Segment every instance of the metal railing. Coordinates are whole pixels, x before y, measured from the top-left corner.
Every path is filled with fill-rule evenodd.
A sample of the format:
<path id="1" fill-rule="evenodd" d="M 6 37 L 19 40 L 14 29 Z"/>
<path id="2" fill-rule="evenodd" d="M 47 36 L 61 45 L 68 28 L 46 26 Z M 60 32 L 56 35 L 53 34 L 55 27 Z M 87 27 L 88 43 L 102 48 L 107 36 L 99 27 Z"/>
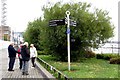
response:
<path id="1" fill-rule="evenodd" d="M 50 69 L 48 70 L 55 72 L 53 73 L 57 73 L 57 79 L 62 80 L 70 80 L 70 78 L 69 78 L 61 72 L 51 65 L 46 62 L 40 58 L 37 58 L 37 60 L 41 63 L 43 63 L 45 68 Z"/>

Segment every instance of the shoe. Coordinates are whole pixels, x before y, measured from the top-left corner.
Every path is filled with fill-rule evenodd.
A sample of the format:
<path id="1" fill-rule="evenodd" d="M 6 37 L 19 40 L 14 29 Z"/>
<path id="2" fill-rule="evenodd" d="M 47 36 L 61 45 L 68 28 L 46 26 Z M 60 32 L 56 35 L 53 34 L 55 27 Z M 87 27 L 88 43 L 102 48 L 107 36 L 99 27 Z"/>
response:
<path id="1" fill-rule="evenodd" d="M 36 65 L 32 66 L 32 67 L 36 67 L 34 66 Z"/>
<path id="2" fill-rule="evenodd" d="M 25 75 L 25 72 L 22 72 L 22 75 Z"/>
<path id="3" fill-rule="evenodd" d="M 24 74 L 27 75 L 29 75 L 29 73 Z"/>
<path id="4" fill-rule="evenodd" d="M 7 69 L 9 70 L 7 71 L 15 71 L 13 70 Z"/>
<path id="5" fill-rule="evenodd" d="M 23 67 L 19 67 L 20 71 L 22 68 Z"/>

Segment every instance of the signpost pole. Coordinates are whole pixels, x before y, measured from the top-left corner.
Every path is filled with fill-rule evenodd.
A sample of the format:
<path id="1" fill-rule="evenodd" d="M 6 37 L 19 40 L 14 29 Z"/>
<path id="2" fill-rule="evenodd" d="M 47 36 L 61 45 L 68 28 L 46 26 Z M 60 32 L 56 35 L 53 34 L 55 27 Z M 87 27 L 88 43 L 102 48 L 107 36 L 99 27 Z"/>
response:
<path id="1" fill-rule="evenodd" d="M 53 20 L 49 21 L 49 26 L 53 26 L 52 27 L 56 26 L 63 25 L 67 24 L 67 43 L 68 57 L 68 69 L 70 72 L 70 24 L 72 26 L 76 26 L 76 21 L 72 20 L 70 21 L 69 15 L 70 17 L 70 12 L 68 11 L 66 11 L 67 18 L 66 22 L 65 19 L 57 20 Z"/>
<path id="2" fill-rule="evenodd" d="M 68 51 L 68 69 L 70 72 L 70 21 L 69 17 L 70 13 L 69 11 L 66 11 L 67 19 L 67 39 Z"/>

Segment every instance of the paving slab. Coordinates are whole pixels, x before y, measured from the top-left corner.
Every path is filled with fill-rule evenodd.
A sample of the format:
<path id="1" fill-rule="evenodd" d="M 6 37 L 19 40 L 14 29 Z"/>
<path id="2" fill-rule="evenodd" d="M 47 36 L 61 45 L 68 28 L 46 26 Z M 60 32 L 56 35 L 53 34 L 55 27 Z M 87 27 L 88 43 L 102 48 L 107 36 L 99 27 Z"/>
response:
<path id="1" fill-rule="evenodd" d="M 0 52 L 0 79 L 4 80 L 8 80 L 6 79 L 11 80 L 16 80 L 14 79 L 19 80 L 28 80 L 26 79 L 30 80 L 34 80 L 32 79 L 37 80 L 55 80 L 55 78 L 43 67 L 37 62 L 36 63 L 37 65 L 34 69 L 32 66 L 31 61 L 29 61 L 29 75 L 22 75 L 22 72 L 19 68 L 19 60 L 17 57 L 16 59 L 14 67 L 14 71 L 12 72 L 8 71 L 8 64 L 9 62 L 8 53 L 7 49 L 1 49 Z"/>

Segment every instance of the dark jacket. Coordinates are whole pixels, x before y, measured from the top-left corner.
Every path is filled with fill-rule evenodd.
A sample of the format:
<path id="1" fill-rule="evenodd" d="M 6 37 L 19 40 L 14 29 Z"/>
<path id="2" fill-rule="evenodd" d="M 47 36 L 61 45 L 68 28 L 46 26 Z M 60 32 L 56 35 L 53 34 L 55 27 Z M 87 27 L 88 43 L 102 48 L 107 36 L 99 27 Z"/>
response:
<path id="1" fill-rule="evenodd" d="M 30 59 L 30 52 L 28 48 L 24 45 L 23 47 L 22 45 L 21 52 L 22 60 L 25 61 L 29 61 Z"/>
<path id="2" fill-rule="evenodd" d="M 8 48 L 9 57 L 16 57 L 16 54 L 17 52 L 12 45 L 9 45 Z"/>

